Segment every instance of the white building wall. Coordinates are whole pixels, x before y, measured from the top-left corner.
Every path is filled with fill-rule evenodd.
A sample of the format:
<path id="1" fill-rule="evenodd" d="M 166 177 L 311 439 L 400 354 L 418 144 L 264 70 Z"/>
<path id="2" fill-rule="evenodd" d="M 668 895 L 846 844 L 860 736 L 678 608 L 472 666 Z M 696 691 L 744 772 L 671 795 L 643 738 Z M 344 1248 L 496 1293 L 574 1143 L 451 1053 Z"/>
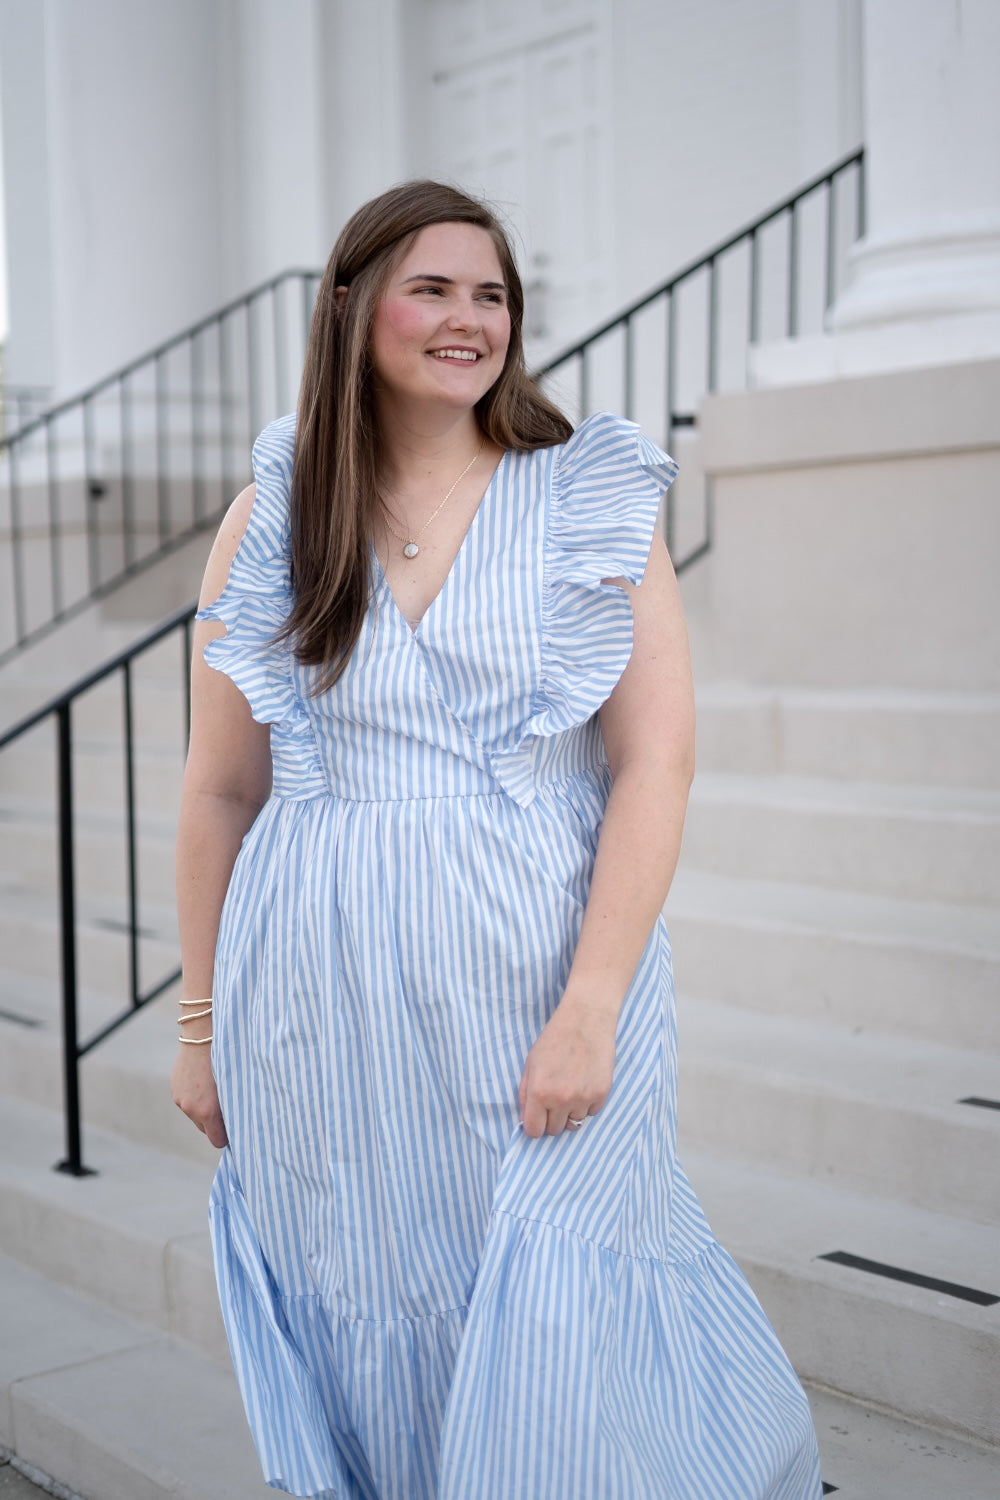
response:
<path id="1" fill-rule="evenodd" d="M 11 306 L 7 378 L 51 384 L 69 393 L 252 285 L 294 264 L 322 264 L 343 218 L 363 199 L 414 171 L 437 170 L 429 111 L 443 34 L 428 21 L 474 23 L 484 0 L 366 0 L 125 0 L 0 0 L 0 67 L 3 77 Z M 607 204 L 605 266 L 573 313 L 587 326 L 859 142 L 857 0 L 712 0 L 547 0 L 524 9 L 505 46 L 533 45 L 590 17 L 601 38 L 604 161 L 599 196 Z M 500 115 L 494 122 L 498 145 L 526 124 Z M 523 226 L 530 271 L 533 225 Z"/>
<path id="2" fill-rule="evenodd" d="M 44 10 L 41 6 L 15 6 L 7 0 L 0 7 L 0 105 L 3 115 L 5 226 L 7 261 L 8 314 L 13 313 L 13 328 L 5 356 L 5 378 L 23 385 L 45 387 L 51 383 L 55 364 L 55 337 L 52 292 L 52 258 L 48 115 L 44 82 L 46 72 Z"/>
<path id="3" fill-rule="evenodd" d="M 218 254 L 220 231 L 219 97 L 216 85 L 215 7 L 196 0 L 175 0 L 169 5 L 90 0 L 85 5 L 46 0 L 33 7 L 5 3 L 0 34 L 5 93 L 20 71 L 24 30 L 31 26 L 31 120 L 18 118 L 16 98 L 7 112 L 4 135 L 11 272 L 10 380 L 28 379 L 69 391 L 131 357 L 218 301 L 223 292 Z M 21 287 L 37 244 L 43 249 L 42 263 L 34 270 L 30 303 L 21 304 Z M 43 148 L 47 171 L 39 182 L 35 176 Z"/>
<path id="4" fill-rule="evenodd" d="M 210 83 L 222 100 L 220 160 L 222 178 L 220 271 L 226 297 L 237 294 L 281 271 L 295 266 L 313 267 L 324 252 L 326 234 L 321 226 L 324 176 L 323 64 L 319 21 L 322 7 L 312 0 L 217 0 L 205 10 L 215 9 L 218 74 Z"/>
<path id="5" fill-rule="evenodd" d="M 615 130 L 615 211 L 620 227 L 616 300 L 626 300 L 699 254 L 861 143 L 859 0 L 711 0 L 672 0 L 665 4 L 622 0 L 614 6 Z"/>

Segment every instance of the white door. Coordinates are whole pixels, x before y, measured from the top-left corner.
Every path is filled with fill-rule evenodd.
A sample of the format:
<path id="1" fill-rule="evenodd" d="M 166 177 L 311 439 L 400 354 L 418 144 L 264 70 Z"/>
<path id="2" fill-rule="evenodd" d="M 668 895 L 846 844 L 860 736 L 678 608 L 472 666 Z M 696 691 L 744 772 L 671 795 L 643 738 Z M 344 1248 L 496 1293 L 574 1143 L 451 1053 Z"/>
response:
<path id="1" fill-rule="evenodd" d="M 603 8 L 576 0 L 421 0 L 426 19 L 424 65 L 428 88 L 415 91 L 428 107 L 427 152 L 421 169 L 483 195 L 500 208 L 513 228 L 519 264 L 527 291 L 526 342 L 530 365 L 586 332 L 608 309 L 612 277 L 613 232 L 610 173 L 609 51 Z"/>

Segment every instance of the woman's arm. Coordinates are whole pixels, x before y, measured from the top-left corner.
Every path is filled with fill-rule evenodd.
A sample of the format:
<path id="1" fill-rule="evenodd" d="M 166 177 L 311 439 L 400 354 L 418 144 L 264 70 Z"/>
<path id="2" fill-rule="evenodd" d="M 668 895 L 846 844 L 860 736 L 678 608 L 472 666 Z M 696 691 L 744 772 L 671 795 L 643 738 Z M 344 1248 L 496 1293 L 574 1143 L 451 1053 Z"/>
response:
<path id="1" fill-rule="evenodd" d="M 182 998 L 186 1000 L 211 997 L 216 940 L 222 907 L 240 844 L 269 795 L 271 780 L 269 729 L 253 721 L 247 701 L 227 676 L 207 666 L 202 655 L 205 644 L 225 632 L 220 622 L 196 622 L 191 673 L 191 736 L 183 780 L 177 842 L 176 879 L 182 962 Z M 209 1046 L 180 1045 L 171 1078 L 171 1092 L 177 1106 L 220 1148 L 227 1140 L 210 1063 Z M 208 561 L 200 599 L 201 608 L 218 598 L 228 578 L 230 566 L 246 527 L 255 497 L 252 485 L 236 498 L 226 515 Z M 211 1015 L 185 1024 L 183 1035 L 195 1039 L 211 1035 Z"/>
<path id="2" fill-rule="evenodd" d="M 610 1092 L 615 1058 L 615 1033 L 621 1005 L 670 885 L 679 855 L 687 798 L 694 770 L 694 703 L 688 643 L 679 590 L 664 542 L 656 535 L 641 586 L 627 586 L 634 613 L 634 642 L 631 660 L 599 716 L 613 783 L 601 828 L 587 907 L 563 997 L 528 1056 L 519 1090 L 525 1132 L 534 1137 L 562 1132 L 568 1120 L 598 1112 Z"/>

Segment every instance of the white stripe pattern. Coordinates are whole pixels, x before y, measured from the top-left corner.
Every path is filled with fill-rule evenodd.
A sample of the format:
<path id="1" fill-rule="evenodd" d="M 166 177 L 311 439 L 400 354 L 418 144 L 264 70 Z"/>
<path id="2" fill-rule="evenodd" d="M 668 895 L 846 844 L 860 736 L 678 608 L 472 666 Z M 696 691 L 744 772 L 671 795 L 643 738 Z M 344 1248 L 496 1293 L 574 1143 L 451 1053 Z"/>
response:
<path id="1" fill-rule="evenodd" d="M 373 560 L 373 600 L 347 671 L 328 693 L 310 696 L 316 675 L 271 641 L 289 611 L 288 506 L 294 419 L 275 422 L 255 444 L 256 501 L 224 594 L 201 617 L 225 621 L 228 633 L 205 648 L 206 661 L 232 678 L 271 733 L 275 791 L 243 843 L 223 913 L 216 964 L 213 1063 L 231 1144 L 221 1157 L 210 1208 L 217 1273 L 233 1357 L 265 1476 L 277 1489 L 340 1500 L 814 1500 L 821 1493 L 815 1442 L 804 1394 L 741 1274 L 715 1241 L 674 1155 L 676 1078 L 673 984 L 666 927 L 655 927 L 622 1009 L 614 1090 L 605 1109 L 578 1132 L 531 1141 L 518 1126 L 516 1089 L 526 1053 L 561 995 L 581 920 L 610 779 L 594 714 L 626 667 L 633 637 L 627 594 L 604 578 L 641 579 L 661 496 L 676 467 L 629 423 L 597 415 L 561 447 L 503 457 L 441 592 L 414 632 L 405 622 Z"/>

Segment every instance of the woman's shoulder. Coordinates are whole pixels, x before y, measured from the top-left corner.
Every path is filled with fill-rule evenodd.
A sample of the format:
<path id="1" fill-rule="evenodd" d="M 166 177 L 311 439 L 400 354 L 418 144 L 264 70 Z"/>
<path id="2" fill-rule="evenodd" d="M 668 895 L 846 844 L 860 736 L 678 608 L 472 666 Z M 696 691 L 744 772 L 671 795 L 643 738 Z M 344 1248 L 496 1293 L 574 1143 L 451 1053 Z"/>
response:
<path id="1" fill-rule="evenodd" d="M 233 561 L 243 541 L 255 503 L 255 484 L 250 484 L 242 490 L 230 504 L 218 529 L 206 566 L 198 607 L 203 610 L 220 595 L 229 577 Z"/>

